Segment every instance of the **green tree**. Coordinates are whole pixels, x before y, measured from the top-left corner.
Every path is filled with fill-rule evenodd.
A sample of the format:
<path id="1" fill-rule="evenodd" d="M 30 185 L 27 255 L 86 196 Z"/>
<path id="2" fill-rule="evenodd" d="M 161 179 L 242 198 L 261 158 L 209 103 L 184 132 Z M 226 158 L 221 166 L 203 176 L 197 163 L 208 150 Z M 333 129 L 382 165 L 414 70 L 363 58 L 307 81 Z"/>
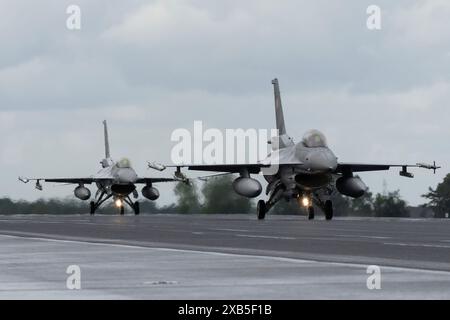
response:
<path id="1" fill-rule="evenodd" d="M 334 192 L 330 198 L 330 199 L 333 203 L 333 206 L 334 216 L 348 216 L 352 215 L 352 211 L 350 206 L 351 202 L 350 198 L 344 196 L 338 192 Z"/>
<path id="2" fill-rule="evenodd" d="M 358 198 L 355 198 L 350 201 L 350 208 L 352 212 L 352 215 L 359 216 L 364 216 L 369 217 L 374 215 L 374 200 L 372 192 L 371 193 L 368 189 L 364 195 Z"/>
<path id="3" fill-rule="evenodd" d="M 450 174 L 448 174 L 441 183 L 439 183 L 436 189 L 429 188 L 429 192 L 421 197 L 429 199 L 428 207 L 432 208 L 435 213 L 435 217 L 439 217 L 440 218 L 445 217 L 446 213 L 450 214 Z"/>
<path id="4" fill-rule="evenodd" d="M 202 192 L 204 197 L 203 209 L 201 210 L 205 213 L 249 213 L 253 211 L 253 205 L 252 200 L 235 193 L 232 187 L 232 182 L 236 177 L 232 175 L 225 175 L 221 176 L 210 178 L 205 182 L 202 188 Z"/>
<path id="5" fill-rule="evenodd" d="M 387 195 L 379 194 L 375 196 L 374 204 L 374 208 L 375 216 L 380 217 L 409 217 L 409 213 L 406 207 L 406 202 L 400 198 L 399 190 L 393 192 L 389 192 Z"/>
<path id="6" fill-rule="evenodd" d="M 0 215 L 23 214 L 89 214 L 89 203 L 86 201 L 82 201 L 75 199 L 66 198 L 60 199 L 39 199 L 35 201 L 16 200 L 12 200 L 8 198 L 0 198 Z M 171 213 L 176 212 L 174 204 L 159 208 L 153 201 L 141 201 L 141 213 Z M 113 215 L 118 214 L 118 210 L 111 202 L 107 202 L 96 212 L 99 214 L 108 214 Z M 132 213 L 132 209 L 126 208 L 128 213 Z"/>
<path id="7" fill-rule="evenodd" d="M 194 181 L 192 181 L 188 184 L 182 182 L 178 182 L 174 188 L 174 192 L 177 198 L 176 206 L 175 210 L 179 213 L 198 213 L 200 209 L 200 204 L 198 196 L 197 187 Z"/>

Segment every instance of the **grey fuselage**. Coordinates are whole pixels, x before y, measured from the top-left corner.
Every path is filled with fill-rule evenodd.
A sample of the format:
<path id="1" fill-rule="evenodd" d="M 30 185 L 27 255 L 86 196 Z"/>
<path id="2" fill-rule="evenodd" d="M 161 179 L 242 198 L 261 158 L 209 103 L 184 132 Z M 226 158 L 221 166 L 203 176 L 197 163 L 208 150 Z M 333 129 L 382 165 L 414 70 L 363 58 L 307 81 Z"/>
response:
<path id="1" fill-rule="evenodd" d="M 103 167 L 94 177 L 97 178 L 102 178 L 111 179 L 107 182 L 97 182 L 97 187 L 101 190 L 108 194 L 112 193 L 116 196 L 124 197 L 129 195 L 131 193 L 136 189 L 135 184 L 138 178 L 138 177 L 135 171 L 131 166 L 128 159 L 123 159 L 116 163 L 109 159 L 105 159 L 101 162 Z"/>
<path id="2" fill-rule="evenodd" d="M 269 170 L 274 170 L 278 165 L 278 170 L 266 175 L 267 169 L 263 170 L 264 177 L 269 183 L 268 188 L 266 192 L 267 194 L 280 184 L 284 186 L 285 195 L 294 197 L 299 195 L 302 191 L 309 192 L 329 186 L 333 181 L 333 174 L 337 167 L 337 158 L 331 150 L 323 143 L 317 146 L 306 146 L 304 141 L 297 143 L 293 143 L 292 139 L 288 138 L 288 142 L 279 149 L 273 151 L 262 163 L 273 165 Z"/>

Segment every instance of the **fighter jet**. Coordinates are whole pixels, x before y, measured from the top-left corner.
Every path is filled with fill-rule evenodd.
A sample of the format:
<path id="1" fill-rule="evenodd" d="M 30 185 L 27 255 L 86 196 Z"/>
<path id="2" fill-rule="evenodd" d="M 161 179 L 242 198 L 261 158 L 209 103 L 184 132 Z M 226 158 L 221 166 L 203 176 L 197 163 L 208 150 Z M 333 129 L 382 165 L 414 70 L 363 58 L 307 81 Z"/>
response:
<path id="1" fill-rule="evenodd" d="M 90 201 L 90 214 L 93 215 L 100 206 L 107 200 L 112 198 L 116 207 L 118 207 L 122 216 L 124 213 L 124 205 L 128 204 L 137 216 L 140 212 L 140 205 L 138 201 L 133 201 L 130 196 L 131 194 L 136 200 L 138 197 L 138 193 L 136 189 L 136 184 L 145 184 L 141 191 L 143 196 L 153 202 L 159 198 L 159 190 L 153 186 L 154 183 L 163 182 L 179 181 L 188 182 L 183 176 L 171 178 L 140 178 L 132 167 L 129 158 L 122 158 L 119 162 L 114 162 L 110 155 L 110 151 L 107 121 L 103 121 L 104 126 L 105 152 L 105 158 L 100 162 L 102 169 L 96 174 L 90 177 L 82 178 L 37 178 L 31 179 L 19 177 L 19 180 L 25 183 L 32 181 L 36 181 L 36 189 L 43 191 L 41 181 L 52 183 L 79 184 L 74 191 L 74 195 L 79 199 L 85 201 L 91 199 L 91 192 L 85 185 L 96 184 L 97 190 L 94 201 Z M 161 170 L 162 166 L 153 165 L 153 168 Z"/>
<path id="2" fill-rule="evenodd" d="M 270 140 L 272 151 L 265 160 L 252 164 L 194 165 L 174 165 L 179 173 L 181 167 L 186 167 L 190 170 L 236 173 L 240 175 L 233 183 L 234 190 L 240 195 L 251 198 L 258 197 L 262 191 L 262 187 L 259 181 L 249 176 L 261 172 L 268 183 L 265 192 L 269 197 L 268 201 L 259 200 L 257 204 L 257 219 L 264 219 L 267 212 L 281 199 L 291 200 L 296 199 L 300 205 L 307 209 L 309 219 L 315 219 L 314 205 L 324 212 L 326 220 L 331 220 L 333 216 L 333 205 L 330 197 L 336 191 L 346 196 L 357 198 L 363 196 L 367 188 L 360 177 L 353 175 L 358 172 L 388 170 L 393 167 L 401 167 L 400 176 L 412 178 L 413 174 L 408 172 L 408 168 L 419 167 L 434 170 L 438 169 L 435 163 L 431 165 L 420 163 L 414 165 L 402 164 L 381 164 L 347 163 L 340 162 L 328 145 L 325 135 L 317 130 L 309 130 L 297 144 L 287 133 L 284 119 L 278 79 L 274 79 L 272 83 L 274 88 L 276 123 L 279 135 Z M 276 170 L 266 171 L 274 166 L 273 165 L 277 165 Z"/>

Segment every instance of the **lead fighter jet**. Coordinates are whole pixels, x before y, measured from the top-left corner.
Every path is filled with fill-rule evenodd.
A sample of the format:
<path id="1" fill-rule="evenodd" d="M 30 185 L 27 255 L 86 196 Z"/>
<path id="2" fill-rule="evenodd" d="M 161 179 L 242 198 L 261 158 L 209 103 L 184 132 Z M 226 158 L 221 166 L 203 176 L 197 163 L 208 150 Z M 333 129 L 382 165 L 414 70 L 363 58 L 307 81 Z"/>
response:
<path id="1" fill-rule="evenodd" d="M 335 190 L 344 195 L 355 198 L 360 197 L 364 194 L 367 188 L 360 178 L 353 174 L 358 172 L 388 170 L 392 167 L 399 167 L 401 176 L 412 178 L 413 174 L 407 171 L 411 167 L 419 167 L 434 170 L 438 169 L 435 163 L 431 165 L 419 163 L 415 165 L 400 164 L 380 164 L 346 163 L 339 162 L 337 157 L 328 146 L 325 137 L 319 130 L 309 130 L 297 144 L 286 132 L 278 80 L 274 79 L 272 83 L 274 87 L 276 122 L 279 135 L 271 140 L 272 151 L 265 160 L 255 164 L 193 165 L 174 165 L 179 173 L 182 167 L 186 167 L 191 170 L 237 173 L 241 175 L 233 183 L 233 188 L 238 194 L 251 198 L 259 196 L 263 188 L 258 180 L 251 178 L 250 174 L 257 174 L 262 172 L 267 182 L 266 193 L 269 197 L 268 201 L 259 200 L 257 204 L 257 213 L 258 219 L 264 219 L 267 212 L 281 199 L 297 199 L 300 205 L 308 208 L 308 219 L 314 219 L 314 204 L 323 211 L 327 220 L 331 220 L 333 216 L 333 205 L 330 197 Z M 274 165 L 276 166 L 276 170 L 272 170 Z"/>
<path id="2" fill-rule="evenodd" d="M 96 174 L 90 177 L 82 178 L 43 178 L 31 179 L 19 177 L 19 180 L 25 183 L 32 181 L 36 181 L 36 189 L 43 191 L 41 181 L 55 183 L 78 184 L 74 191 L 74 195 L 79 199 L 83 200 L 87 200 L 91 198 L 91 191 L 84 185 L 95 183 L 98 189 L 95 196 L 95 201 L 90 201 L 90 214 L 93 215 L 98 208 L 106 201 L 111 198 L 114 200 L 114 204 L 120 209 L 120 214 L 124 215 L 124 203 L 128 204 L 134 211 L 137 216 L 140 212 L 140 206 L 138 201 L 133 202 L 130 196 L 131 194 L 136 200 L 138 197 L 138 193 L 136 189 L 136 184 L 145 184 L 141 192 L 144 197 L 153 201 L 159 198 L 159 192 L 152 183 L 177 181 L 188 182 L 184 177 L 179 175 L 173 178 L 139 178 L 132 167 L 129 159 L 123 157 L 119 162 L 114 162 L 110 155 L 107 121 L 103 121 L 104 128 L 105 148 L 105 158 L 100 162 L 102 169 Z M 153 168 L 161 170 L 159 166 L 154 165 Z"/>

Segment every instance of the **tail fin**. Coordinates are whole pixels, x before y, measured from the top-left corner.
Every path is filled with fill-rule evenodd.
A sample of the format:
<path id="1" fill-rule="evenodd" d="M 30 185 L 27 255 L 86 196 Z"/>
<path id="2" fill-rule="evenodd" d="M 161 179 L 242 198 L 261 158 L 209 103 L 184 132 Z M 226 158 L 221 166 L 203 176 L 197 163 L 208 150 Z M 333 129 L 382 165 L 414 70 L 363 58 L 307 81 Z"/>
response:
<path id="1" fill-rule="evenodd" d="M 279 87 L 278 78 L 271 81 L 274 86 L 275 105 L 276 121 L 276 126 L 278 130 L 278 137 L 273 137 L 271 142 L 272 146 L 272 150 L 275 150 L 283 148 L 294 145 L 292 138 L 287 135 L 286 130 L 283 112 L 281 100 L 281 96 Z"/>
<path id="2" fill-rule="evenodd" d="M 103 121 L 104 129 L 104 134 L 105 154 L 105 158 L 101 160 L 100 164 L 101 164 L 103 168 L 106 168 L 112 166 L 114 163 L 112 159 L 111 160 L 110 152 L 109 141 L 108 132 L 107 121 L 105 120 Z"/>
<path id="3" fill-rule="evenodd" d="M 111 157 L 110 154 L 110 149 L 109 142 L 108 131 L 107 122 L 105 119 L 103 122 L 104 128 L 104 132 L 105 154 L 105 158 L 108 159 Z"/>
<path id="4" fill-rule="evenodd" d="M 279 131 L 279 136 L 286 134 L 286 130 L 283 112 L 281 98 L 279 85 L 278 80 L 276 77 L 275 79 L 271 81 L 274 86 L 275 107 L 276 119 L 276 126 Z"/>

